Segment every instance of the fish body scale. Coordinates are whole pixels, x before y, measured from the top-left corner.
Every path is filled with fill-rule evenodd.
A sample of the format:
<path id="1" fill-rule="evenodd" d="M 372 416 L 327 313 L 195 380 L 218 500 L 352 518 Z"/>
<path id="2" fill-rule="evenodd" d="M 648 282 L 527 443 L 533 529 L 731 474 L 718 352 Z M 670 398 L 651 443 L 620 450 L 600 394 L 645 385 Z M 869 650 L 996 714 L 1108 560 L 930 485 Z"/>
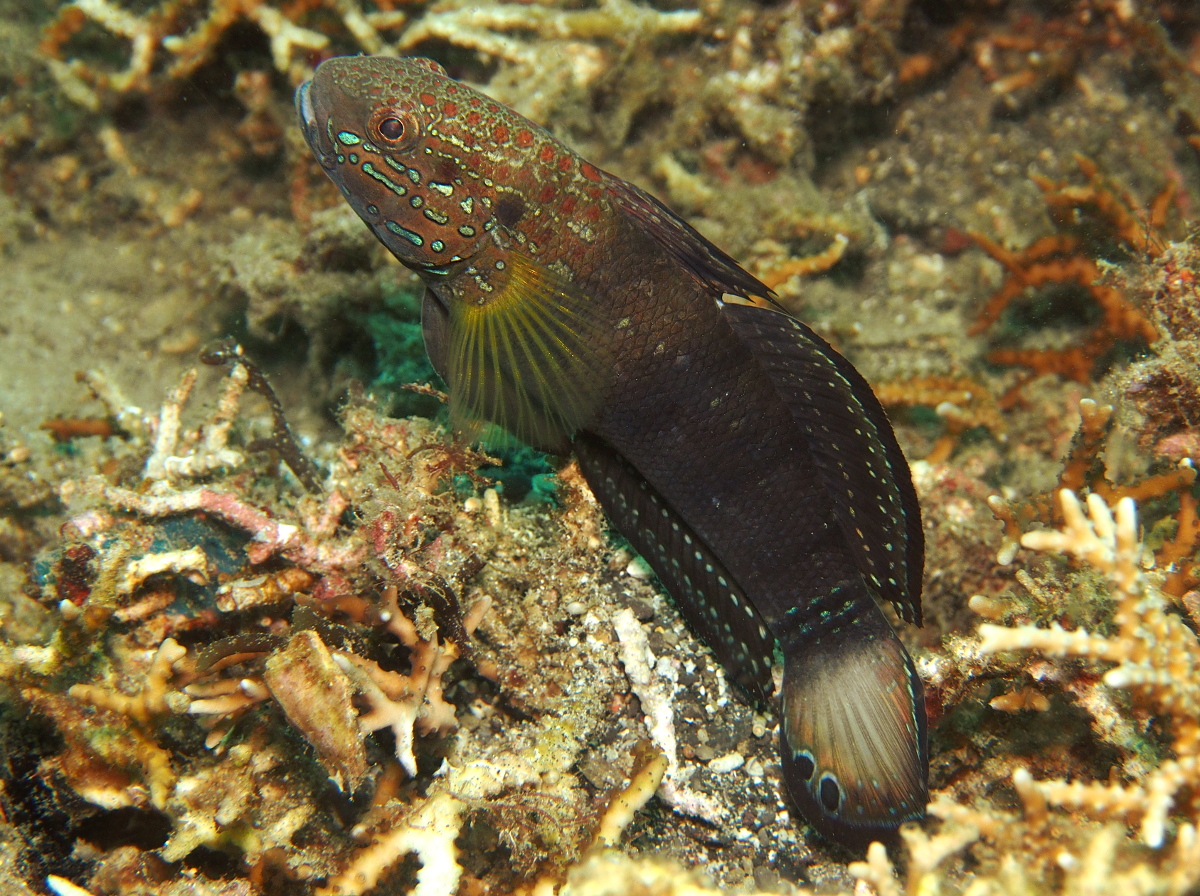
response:
<path id="1" fill-rule="evenodd" d="M 825 835 L 853 845 L 886 836 L 925 810 L 927 762 L 922 685 L 878 603 L 890 600 L 906 619 L 918 621 L 923 542 L 912 480 L 881 408 L 856 370 L 808 329 L 772 306 L 770 292 L 653 198 L 589 164 L 536 125 L 448 76 L 428 60 L 353 57 L 326 61 L 297 96 L 304 134 L 331 178 L 384 244 L 428 284 L 422 319 L 431 360 L 449 384 L 456 423 L 499 424 L 520 438 L 551 451 L 576 450 L 581 468 L 615 525 L 646 558 L 688 619 L 752 698 L 772 700 L 770 666 L 775 644 L 784 652 L 781 748 L 788 791 L 808 820 Z"/>

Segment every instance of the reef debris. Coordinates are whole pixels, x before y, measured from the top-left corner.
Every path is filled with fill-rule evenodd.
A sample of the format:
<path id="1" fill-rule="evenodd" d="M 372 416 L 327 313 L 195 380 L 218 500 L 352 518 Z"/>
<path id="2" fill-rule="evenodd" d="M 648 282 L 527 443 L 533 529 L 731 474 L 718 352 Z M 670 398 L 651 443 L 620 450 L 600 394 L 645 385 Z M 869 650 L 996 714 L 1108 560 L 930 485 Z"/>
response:
<path id="1" fill-rule="evenodd" d="M 1014 782 L 1029 814 L 1043 813 L 1046 802 L 1110 818 L 1141 820 L 1141 839 L 1154 848 L 1165 841 L 1167 820 L 1173 810 L 1181 817 L 1194 822 L 1198 808 L 1193 783 L 1200 771 L 1200 644 L 1194 631 L 1169 610 L 1170 601 L 1143 569 L 1144 549 L 1138 536 L 1135 501 L 1127 497 L 1118 501 L 1114 512 L 1099 494 L 1088 495 L 1086 516 L 1075 493 L 1065 489 L 1059 493 L 1065 526 L 1059 531 L 1031 531 L 1021 538 L 1023 545 L 1034 550 L 1068 553 L 1106 575 L 1112 585 L 1114 636 L 1091 633 L 1081 628 L 1070 632 L 1059 627 L 980 625 L 981 649 L 985 654 L 1011 650 L 1034 651 L 1053 656 L 1080 656 L 1115 665 L 1104 672 L 1102 680 L 1109 688 L 1130 690 L 1135 699 L 1171 723 L 1170 757 L 1135 778 L 1132 784 L 1035 781 L 1026 773 L 1014 774 Z"/>

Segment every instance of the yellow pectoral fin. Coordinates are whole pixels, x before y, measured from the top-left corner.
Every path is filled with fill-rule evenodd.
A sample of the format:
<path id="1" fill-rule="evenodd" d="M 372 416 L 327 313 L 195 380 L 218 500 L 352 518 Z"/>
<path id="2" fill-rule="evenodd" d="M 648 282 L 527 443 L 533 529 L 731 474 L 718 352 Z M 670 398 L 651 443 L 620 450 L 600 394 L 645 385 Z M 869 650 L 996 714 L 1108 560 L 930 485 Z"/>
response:
<path id="1" fill-rule="evenodd" d="M 484 423 L 496 424 L 521 441 L 545 450 L 564 451 L 572 435 L 593 417 L 605 395 L 611 369 L 610 330 L 596 312 L 595 301 L 564 277 L 517 253 L 506 253 L 506 277 L 487 294 L 479 293 L 477 301 L 456 301 L 451 304 L 449 325 L 448 380 L 450 388 L 452 421 L 457 429 L 477 434 Z"/>

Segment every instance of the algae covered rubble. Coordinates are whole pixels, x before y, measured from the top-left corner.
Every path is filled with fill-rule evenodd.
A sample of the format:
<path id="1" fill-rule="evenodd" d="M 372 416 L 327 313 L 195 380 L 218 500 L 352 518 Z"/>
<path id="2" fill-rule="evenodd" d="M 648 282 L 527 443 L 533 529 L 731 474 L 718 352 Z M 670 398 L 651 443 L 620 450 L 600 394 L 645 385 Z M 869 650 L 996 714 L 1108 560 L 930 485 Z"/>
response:
<path id="1" fill-rule="evenodd" d="M 0 862 L 7 891 L 110 894 L 804 892 L 1197 892 L 1200 570 L 1194 463 L 1200 454 L 1195 207 L 1200 191 L 1200 16 L 1185 2 L 921 2 L 420 4 L 85 0 L 68 4 L 9 1 L 0 31 L 0 307 Z M 384 255 L 316 169 L 293 123 L 290 92 L 322 56 L 359 51 L 421 53 L 551 128 L 597 164 L 650 189 L 731 252 L 859 367 L 887 406 L 912 465 L 927 524 L 926 628 L 903 630 L 928 688 L 931 731 L 931 817 L 888 848 L 851 856 L 813 838 L 780 798 L 776 718 L 747 706 L 604 521 L 569 460 L 490 455 L 450 440 L 432 382 L 417 338 L 415 283 Z M 319 481 L 306 489 L 267 399 L 251 385 L 261 367 Z M 202 349 L 232 335 L 246 353 L 201 366 Z M 602 827 L 619 846 L 591 851 Z"/>

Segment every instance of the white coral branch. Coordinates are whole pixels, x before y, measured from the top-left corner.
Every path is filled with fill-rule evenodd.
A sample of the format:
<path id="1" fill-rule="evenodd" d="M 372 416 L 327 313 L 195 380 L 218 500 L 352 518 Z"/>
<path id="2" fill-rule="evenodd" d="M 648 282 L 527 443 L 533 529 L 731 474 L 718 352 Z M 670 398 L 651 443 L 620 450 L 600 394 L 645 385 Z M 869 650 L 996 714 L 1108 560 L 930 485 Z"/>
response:
<path id="1" fill-rule="evenodd" d="M 379 836 L 355 856 L 349 867 L 317 891 L 318 896 L 359 896 L 371 890 L 378 882 L 401 858 L 410 853 L 414 853 L 423 865 L 417 873 L 417 885 L 409 896 L 452 896 L 457 892 L 462 870 L 458 862 L 459 850 L 455 843 L 461 827 L 461 814 L 465 804 L 445 793 L 437 793 L 424 801 L 422 805 L 393 830 Z"/>
<path id="2" fill-rule="evenodd" d="M 1099 495 L 1088 495 L 1086 516 L 1078 498 L 1068 489 L 1059 493 L 1065 522 L 1061 531 L 1034 531 L 1022 537 L 1022 544 L 1030 549 L 1059 551 L 1073 555 L 1108 575 L 1118 604 L 1114 615 L 1119 631 L 1112 638 L 1081 631 L 1066 631 L 1056 624 L 1049 627 L 980 625 L 979 632 L 983 654 L 1011 650 L 1036 650 L 1048 655 L 1085 657 L 1117 664 L 1102 677 L 1105 687 L 1126 689 L 1152 704 L 1156 711 L 1172 718 L 1174 756 L 1129 785 L 1055 780 L 1035 781 L 1025 768 L 1014 773 L 1014 784 L 1022 798 L 1027 819 L 1036 824 L 1044 817 L 1047 804 L 1073 808 L 1103 817 L 1141 817 L 1141 840 L 1154 848 L 1164 844 L 1168 819 L 1177 794 L 1200 774 L 1200 645 L 1195 634 L 1168 607 L 1167 600 L 1140 566 L 1143 549 L 1138 537 L 1136 505 L 1127 497 L 1110 509 Z"/>

